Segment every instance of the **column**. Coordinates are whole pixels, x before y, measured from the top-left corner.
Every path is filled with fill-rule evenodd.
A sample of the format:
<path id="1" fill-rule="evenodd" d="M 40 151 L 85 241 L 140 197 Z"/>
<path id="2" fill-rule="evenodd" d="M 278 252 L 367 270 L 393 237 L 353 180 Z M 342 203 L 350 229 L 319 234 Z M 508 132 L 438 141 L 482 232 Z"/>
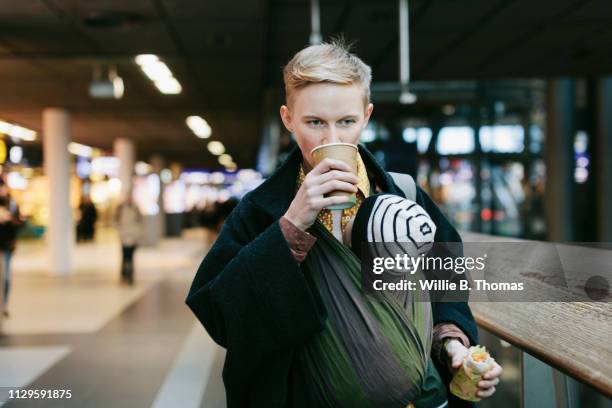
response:
<path id="1" fill-rule="evenodd" d="M 119 179 L 121 183 L 120 202 L 124 201 L 128 195 L 132 193 L 134 167 L 135 161 L 135 150 L 133 142 L 130 139 L 120 138 L 114 141 L 113 146 L 114 154 L 119 160 Z"/>
<path id="2" fill-rule="evenodd" d="M 284 102 L 277 88 L 269 88 L 265 90 L 262 105 L 262 115 L 264 122 L 260 146 L 257 158 L 257 170 L 261 172 L 265 177 L 273 173 L 276 167 L 279 156 L 279 147 L 281 135 L 283 128 L 280 119 L 278 107 Z"/>
<path id="3" fill-rule="evenodd" d="M 612 242 L 612 163 L 610 159 L 612 154 L 612 77 L 606 77 L 599 80 L 597 84 L 597 125 L 595 139 L 596 139 L 597 151 L 593 167 L 596 173 L 597 187 L 596 185 L 598 231 L 597 236 L 598 240 L 602 242 Z"/>
<path id="4" fill-rule="evenodd" d="M 545 203 L 547 227 L 547 240 L 552 241 L 571 241 L 573 237 L 573 220 L 574 160 L 575 106 L 575 81 L 569 78 L 549 79 L 547 86 L 547 122 L 545 152 L 546 179 Z"/>
<path id="5" fill-rule="evenodd" d="M 71 138 L 71 128 L 70 115 L 66 110 L 57 108 L 45 108 L 43 112 L 43 140 L 44 168 L 48 182 L 49 200 L 49 217 L 46 235 L 47 245 L 49 256 L 49 268 L 52 273 L 61 274 L 70 274 L 71 262 L 71 256 L 73 241 L 73 225 L 69 197 L 70 158 L 67 146 Z"/>

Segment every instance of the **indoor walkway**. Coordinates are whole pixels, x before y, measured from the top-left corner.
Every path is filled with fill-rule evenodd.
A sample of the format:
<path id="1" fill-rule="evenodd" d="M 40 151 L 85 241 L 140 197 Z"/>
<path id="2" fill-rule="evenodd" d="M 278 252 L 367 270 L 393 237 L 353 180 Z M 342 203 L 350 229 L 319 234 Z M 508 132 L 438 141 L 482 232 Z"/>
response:
<path id="1" fill-rule="evenodd" d="M 95 243 L 81 244 L 75 248 L 75 262 L 72 275 L 66 277 L 50 276 L 44 272 L 43 244 L 24 243 L 19 247 L 14 260 L 13 285 L 9 304 L 10 318 L 5 320 L 0 338 L 0 405 L 8 406 L 149 407 L 200 407 L 205 398 L 207 407 L 224 407 L 225 401 L 220 375 L 209 375 L 222 369 L 224 350 L 215 345 L 183 302 L 197 267 L 207 249 L 202 229 L 185 232 L 183 239 L 166 239 L 156 247 L 138 249 L 136 257 L 136 284 L 132 287 L 118 284 L 118 273 L 120 252 L 114 234 L 110 231 L 102 232 Z M 7 400 L 9 387 L 24 387 L 28 389 L 71 389 L 71 399 Z"/>

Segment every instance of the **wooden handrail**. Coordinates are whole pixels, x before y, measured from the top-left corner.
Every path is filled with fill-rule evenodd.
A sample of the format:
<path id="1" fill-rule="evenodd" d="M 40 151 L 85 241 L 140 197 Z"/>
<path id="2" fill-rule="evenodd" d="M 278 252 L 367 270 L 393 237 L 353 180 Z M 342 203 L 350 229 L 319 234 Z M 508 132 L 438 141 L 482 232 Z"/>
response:
<path id="1" fill-rule="evenodd" d="M 470 302 L 470 307 L 479 326 L 548 364 L 593 387 L 608 397 L 612 397 L 612 303 L 600 302 L 575 302 Z M 509 241 L 511 239 L 464 232 L 462 236 L 464 242 L 496 242 Z M 577 248 L 578 253 L 584 252 L 585 260 L 597 249 L 585 248 Z M 513 238 L 512 242 L 522 242 Z M 515 271 L 518 277 L 521 271 Z"/>

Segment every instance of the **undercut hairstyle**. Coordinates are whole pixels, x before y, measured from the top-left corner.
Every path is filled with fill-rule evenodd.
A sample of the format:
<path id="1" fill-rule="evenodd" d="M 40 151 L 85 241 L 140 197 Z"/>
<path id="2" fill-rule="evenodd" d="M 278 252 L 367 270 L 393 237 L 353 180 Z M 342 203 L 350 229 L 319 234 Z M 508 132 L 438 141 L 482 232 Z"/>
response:
<path id="1" fill-rule="evenodd" d="M 370 102 L 370 87 L 372 76 L 370 67 L 357 56 L 350 52 L 351 44 L 347 44 L 342 37 L 324 43 L 307 47 L 296 53 L 283 70 L 283 77 L 285 88 L 286 102 L 289 104 L 292 91 L 312 84 L 324 82 L 343 85 L 359 84 L 363 86 L 364 92 L 364 107 Z"/>

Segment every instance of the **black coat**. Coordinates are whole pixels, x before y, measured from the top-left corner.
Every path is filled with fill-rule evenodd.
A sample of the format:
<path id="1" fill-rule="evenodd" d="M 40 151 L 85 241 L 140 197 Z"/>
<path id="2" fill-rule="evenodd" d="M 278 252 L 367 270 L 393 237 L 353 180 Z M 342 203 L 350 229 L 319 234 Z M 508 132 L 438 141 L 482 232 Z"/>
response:
<path id="1" fill-rule="evenodd" d="M 186 299 L 186 303 L 216 342 L 227 350 L 223 373 L 228 407 L 288 407 L 291 401 L 300 400 L 288 394 L 300 391 L 289 386 L 293 351 L 323 328 L 326 314 L 316 291 L 295 260 L 280 229 L 278 220 L 287 210 L 294 196 L 297 176 L 302 157 L 300 150 L 295 148 L 285 163 L 268 179 L 257 188 L 246 195 L 227 219 L 216 241 L 199 267 Z M 433 303 L 434 324 L 441 322 L 453 322 L 462 329 L 473 344 L 477 343 L 476 325 L 466 302 Z M 429 214 L 437 226 L 436 241 L 459 242 L 461 237 L 423 190 L 417 189 L 417 201 Z M 359 149 L 368 173 L 383 191 L 403 196 L 402 192 L 366 149 L 360 145 Z M 439 369 L 444 380 L 448 381 L 443 372 Z"/>

